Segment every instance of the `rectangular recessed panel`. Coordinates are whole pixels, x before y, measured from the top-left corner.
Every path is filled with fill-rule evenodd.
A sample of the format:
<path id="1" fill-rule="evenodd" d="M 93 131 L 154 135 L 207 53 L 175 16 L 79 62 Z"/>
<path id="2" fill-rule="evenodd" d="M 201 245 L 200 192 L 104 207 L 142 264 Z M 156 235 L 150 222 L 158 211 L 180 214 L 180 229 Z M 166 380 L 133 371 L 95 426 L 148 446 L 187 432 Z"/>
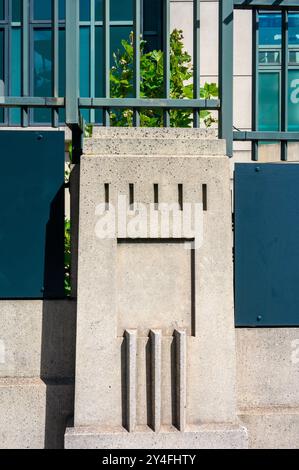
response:
<path id="1" fill-rule="evenodd" d="M 193 259 L 192 249 L 186 249 L 185 242 L 175 242 L 159 240 L 153 241 L 149 240 L 145 242 L 141 242 L 119 243 L 117 247 L 117 301 L 118 323 L 118 335 L 122 336 L 125 329 L 138 329 L 139 335 L 147 335 L 150 329 L 157 329 L 162 330 L 163 334 L 172 334 L 175 329 L 185 329 L 190 335 L 193 323 L 193 273 L 192 265 Z"/>
<path id="2" fill-rule="evenodd" d="M 64 296 L 64 132 L 0 131 L 0 251 L 0 298 L 60 298 Z"/>
<path id="3" fill-rule="evenodd" d="M 235 288 L 236 322 L 237 326 L 278 326 L 299 325 L 299 176 L 299 166 L 295 164 L 237 164 L 235 174 Z"/>

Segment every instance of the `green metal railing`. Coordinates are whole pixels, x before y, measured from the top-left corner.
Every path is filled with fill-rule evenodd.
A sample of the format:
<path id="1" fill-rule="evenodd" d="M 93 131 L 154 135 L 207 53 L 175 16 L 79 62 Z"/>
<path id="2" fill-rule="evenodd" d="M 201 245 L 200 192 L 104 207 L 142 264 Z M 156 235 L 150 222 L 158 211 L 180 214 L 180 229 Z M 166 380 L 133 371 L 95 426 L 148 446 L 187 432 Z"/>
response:
<path id="1" fill-rule="evenodd" d="M 288 93 L 289 51 L 288 42 L 289 38 L 288 31 L 288 10 L 299 11 L 299 1 L 279 0 L 266 0 L 262 1 L 254 0 L 234 0 L 234 8 L 243 9 L 253 9 L 252 22 L 252 130 L 245 132 L 235 131 L 232 138 L 236 141 L 248 141 L 252 142 L 252 160 L 257 161 L 258 157 L 259 143 L 264 141 L 269 142 L 278 142 L 281 146 L 281 160 L 287 161 L 288 157 L 288 142 L 299 142 L 299 132 L 288 132 Z M 258 98 L 259 56 L 259 21 L 258 10 L 267 10 L 281 11 L 282 17 L 282 34 L 281 53 L 282 57 L 281 66 L 281 79 L 280 88 L 281 92 L 280 115 L 280 131 L 258 131 L 259 102 Z"/>
<path id="2" fill-rule="evenodd" d="M 59 54 L 58 50 L 59 20 L 59 0 L 52 0 L 52 23 L 53 62 L 52 73 L 52 97 L 38 97 L 30 96 L 29 69 L 30 65 L 29 46 L 30 37 L 28 24 L 29 0 L 23 0 L 22 43 L 22 97 L 5 96 L 1 99 L 0 107 L 22 108 L 22 126 L 29 126 L 28 109 L 44 107 L 52 110 L 52 126 L 57 127 L 59 122 L 58 110 L 65 108 L 65 122 L 73 130 L 73 141 L 74 153 L 78 158 L 81 150 L 80 141 L 82 130 L 80 113 L 82 109 L 103 110 L 103 126 L 110 126 L 110 110 L 118 108 L 132 109 L 134 126 L 140 126 L 140 110 L 145 109 L 162 109 L 164 126 L 170 126 L 170 111 L 176 109 L 189 109 L 193 114 L 193 126 L 197 129 L 200 125 L 200 110 L 217 111 L 219 116 L 219 137 L 227 141 L 227 156 L 233 156 L 233 141 L 252 141 L 253 160 L 258 159 L 258 145 L 260 141 L 281 141 L 282 160 L 287 160 L 288 141 L 299 141 L 299 132 L 288 132 L 287 118 L 288 96 L 288 11 L 299 11 L 299 0 L 219 0 L 219 99 L 201 99 L 200 94 L 200 11 L 200 0 L 194 0 L 193 38 L 194 46 L 193 60 L 194 64 L 193 89 L 193 99 L 171 99 L 170 94 L 170 0 L 164 0 L 163 19 L 164 85 L 164 97 L 157 99 L 142 98 L 140 92 L 140 41 L 142 0 L 133 0 L 134 62 L 134 96 L 130 98 L 111 98 L 110 91 L 110 0 L 104 0 L 103 21 L 104 97 L 80 97 L 79 57 L 79 0 L 66 0 L 66 18 L 65 23 L 66 45 L 66 81 L 65 96 L 59 96 Z M 282 51 L 282 84 L 281 128 L 279 132 L 258 132 L 258 103 L 257 99 L 258 65 L 258 10 L 282 11 L 283 18 Z M 233 81 L 234 9 L 249 9 L 253 11 L 253 74 L 252 131 L 248 132 L 234 131 L 233 122 Z"/>

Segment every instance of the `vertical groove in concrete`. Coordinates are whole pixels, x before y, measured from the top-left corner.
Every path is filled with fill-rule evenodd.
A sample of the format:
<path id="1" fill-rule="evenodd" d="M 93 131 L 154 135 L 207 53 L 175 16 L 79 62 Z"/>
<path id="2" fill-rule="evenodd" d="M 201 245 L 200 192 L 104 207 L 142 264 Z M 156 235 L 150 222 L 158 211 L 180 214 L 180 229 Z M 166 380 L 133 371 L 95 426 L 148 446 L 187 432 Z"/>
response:
<path id="1" fill-rule="evenodd" d="M 126 378 L 127 398 L 126 427 L 129 432 L 134 432 L 136 425 L 136 395 L 137 391 L 136 388 L 137 366 L 137 362 L 136 358 L 137 354 L 137 330 L 126 330 L 125 334 L 126 348 Z"/>
<path id="2" fill-rule="evenodd" d="M 182 330 L 175 330 L 174 337 L 175 341 L 176 359 L 176 425 L 179 431 L 185 431 L 186 425 L 186 373 L 187 363 L 186 332 Z"/>
<path id="3" fill-rule="evenodd" d="M 152 390 L 151 397 L 152 405 L 151 403 L 152 417 L 151 424 L 154 431 L 159 432 L 161 425 L 161 374 L 162 334 L 160 330 L 151 330 L 150 334 L 151 350 L 151 372 Z"/>

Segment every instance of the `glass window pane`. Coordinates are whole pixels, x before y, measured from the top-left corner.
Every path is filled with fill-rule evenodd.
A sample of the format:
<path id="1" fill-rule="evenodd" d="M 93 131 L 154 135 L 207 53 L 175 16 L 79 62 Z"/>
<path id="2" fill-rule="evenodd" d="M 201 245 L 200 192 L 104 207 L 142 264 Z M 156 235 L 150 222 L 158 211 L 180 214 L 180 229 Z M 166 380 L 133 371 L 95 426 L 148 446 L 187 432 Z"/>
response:
<path id="1" fill-rule="evenodd" d="M 299 70 L 289 70 L 289 93 L 288 116 L 288 131 L 299 131 Z"/>
<path id="2" fill-rule="evenodd" d="M 267 72 L 265 73 L 259 73 L 259 79 L 258 77 L 259 87 L 259 117 L 258 130 L 263 131 L 279 131 L 279 72 Z"/>
<path id="3" fill-rule="evenodd" d="M 103 8 L 104 4 L 103 0 L 95 0 L 95 20 L 98 21 L 102 21 L 103 19 Z"/>
<path id="4" fill-rule="evenodd" d="M 104 66 L 103 57 L 104 59 L 103 48 L 103 27 L 96 27 L 95 30 L 95 97 L 103 97 L 103 91 L 104 82 L 103 78 Z"/>
<path id="5" fill-rule="evenodd" d="M 52 4 L 51 6 L 52 1 L 50 0 L 34 0 L 34 19 L 37 20 L 51 20 L 52 16 L 52 10 L 51 12 Z"/>
<path id="6" fill-rule="evenodd" d="M 90 87 L 89 85 L 90 75 L 90 27 L 80 27 L 80 97 L 90 97 Z"/>
<path id="7" fill-rule="evenodd" d="M 4 0 L 0 0 L 0 21 L 5 19 L 4 5 L 5 1 Z"/>
<path id="8" fill-rule="evenodd" d="M 11 39 L 12 43 L 11 48 L 11 96 L 21 96 L 21 56 L 21 28 L 12 28 L 11 35 Z M 12 109 L 10 112 L 10 119 L 11 123 L 16 125 L 20 124 L 21 120 L 21 114 L 19 109 Z"/>
<path id="9" fill-rule="evenodd" d="M 21 22 L 22 18 L 22 0 L 12 0 L 12 21 L 17 22 Z"/>
<path id="10" fill-rule="evenodd" d="M 282 18 L 280 13 L 271 14 L 265 13 L 267 14 L 259 14 L 259 45 L 266 45 L 281 46 L 282 32 Z"/>
<path id="11" fill-rule="evenodd" d="M 162 0 L 144 0 L 143 7 L 143 37 L 147 42 L 145 48 L 146 52 L 156 49 L 162 49 L 162 36 L 161 32 L 162 28 Z"/>
<path id="12" fill-rule="evenodd" d="M 289 63 L 292 65 L 299 65 L 299 50 L 293 50 L 289 51 Z"/>
<path id="13" fill-rule="evenodd" d="M 4 30 L 0 28 L 0 96 L 4 96 L 5 95 L 4 84 Z M 0 122 L 3 123 L 4 121 L 4 110 L 0 108 Z"/>
<path id="14" fill-rule="evenodd" d="M 90 21 L 90 0 L 80 0 L 80 21 Z"/>
<path id="15" fill-rule="evenodd" d="M 96 27 L 95 30 L 95 97 L 104 97 L 104 85 L 103 74 L 104 68 L 103 57 L 104 59 L 103 50 L 103 40 L 104 42 L 103 33 L 103 27 Z M 101 110 L 95 110 L 95 123 L 102 123 L 103 119 L 103 114 Z"/>
<path id="16" fill-rule="evenodd" d="M 43 97 L 52 96 L 52 33 L 50 29 L 34 29 L 34 81 L 33 85 L 34 96 L 38 96 Z M 34 111 L 34 121 L 39 123 L 50 122 L 51 118 L 51 111 L 46 109 L 38 109 Z"/>
<path id="17" fill-rule="evenodd" d="M 278 51 L 264 50 L 266 51 L 260 51 L 259 54 L 259 63 L 262 64 L 266 65 L 271 64 L 280 64 L 280 52 Z"/>
<path id="18" fill-rule="evenodd" d="M 129 26 L 112 26 L 111 29 L 111 65 L 113 65 L 114 64 L 113 53 L 119 51 L 117 50 L 123 51 L 123 47 L 121 43 L 122 40 L 124 39 L 128 41 L 132 30 L 133 29 Z"/>
<path id="19" fill-rule="evenodd" d="M 65 20 L 65 0 L 59 0 L 59 19 L 61 20 Z"/>
<path id="20" fill-rule="evenodd" d="M 297 13 L 295 14 L 289 14 L 289 44 L 294 45 L 299 45 L 299 14 Z"/>
<path id="21" fill-rule="evenodd" d="M 111 21 L 132 21 L 133 19 L 133 0 L 121 0 L 123 1 L 115 0 L 110 0 Z"/>

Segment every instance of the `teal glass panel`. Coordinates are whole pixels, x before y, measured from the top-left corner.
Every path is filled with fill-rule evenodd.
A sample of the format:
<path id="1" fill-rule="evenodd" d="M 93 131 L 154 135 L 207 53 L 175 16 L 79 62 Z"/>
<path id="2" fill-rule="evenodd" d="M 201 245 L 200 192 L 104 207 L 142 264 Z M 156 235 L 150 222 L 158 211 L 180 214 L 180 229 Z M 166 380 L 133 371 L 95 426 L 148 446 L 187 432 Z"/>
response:
<path id="1" fill-rule="evenodd" d="M 259 15 L 259 45 L 265 45 L 280 46 L 282 37 L 282 17 L 280 13 L 266 13 Z"/>
<path id="2" fill-rule="evenodd" d="M 111 65 L 114 65 L 113 53 L 119 51 L 117 50 L 123 51 L 123 47 L 121 43 L 122 39 L 128 40 L 133 27 L 129 26 L 112 26 L 111 29 Z"/>
<path id="3" fill-rule="evenodd" d="M 45 97 L 52 96 L 52 33 L 50 29 L 36 29 L 34 32 L 34 81 L 33 86 L 34 96 Z M 46 123 L 51 121 L 51 110 L 45 109 L 36 109 L 34 112 L 34 122 L 39 123 Z"/>
<path id="4" fill-rule="evenodd" d="M 59 96 L 64 98 L 65 94 L 65 86 L 66 82 L 65 75 L 65 29 L 60 29 L 59 32 Z M 60 108 L 59 113 L 59 121 L 63 123 L 64 121 L 65 123 L 65 110 Z"/>
<path id="5" fill-rule="evenodd" d="M 290 50 L 289 53 L 289 65 L 298 65 L 299 67 L 299 50 Z"/>
<path id="6" fill-rule="evenodd" d="M 21 51 L 21 28 L 12 28 L 11 33 L 11 39 L 12 43 L 11 48 L 11 96 L 21 96 L 21 62 L 22 58 Z M 19 109 L 10 109 L 10 118 L 11 124 L 19 125 L 21 121 L 21 114 Z"/>
<path id="7" fill-rule="evenodd" d="M 4 30 L 0 28 L 0 96 L 2 96 L 5 94 L 4 85 L 4 46 L 5 48 L 4 39 Z M 4 123 L 4 111 L 1 107 L 0 110 L 0 123 Z"/>
<path id="8" fill-rule="evenodd" d="M 5 19 L 5 12 L 4 10 L 5 2 L 4 0 L 0 0 L 0 21 Z"/>
<path id="9" fill-rule="evenodd" d="M 103 16 L 104 12 L 103 11 L 104 4 L 103 0 L 95 0 L 95 17 L 96 21 L 101 21 L 103 20 Z"/>
<path id="10" fill-rule="evenodd" d="M 90 21 L 90 0 L 80 0 L 80 21 Z"/>
<path id="11" fill-rule="evenodd" d="M 133 19 L 133 0 L 110 0 L 111 21 L 132 21 Z"/>
<path id="12" fill-rule="evenodd" d="M 65 13 L 66 9 L 65 0 L 59 0 L 59 19 L 61 20 L 65 20 Z"/>
<path id="13" fill-rule="evenodd" d="M 297 70 L 289 70 L 289 93 L 288 114 L 288 131 L 299 131 L 299 69 Z"/>
<path id="14" fill-rule="evenodd" d="M 52 0 L 34 0 L 34 20 L 51 20 L 52 16 Z"/>
<path id="15" fill-rule="evenodd" d="M 81 26 L 80 29 L 80 97 L 90 97 L 90 28 Z M 90 114 L 88 110 L 81 110 L 81 113 L 84 119 L 88 122 L 90 121 Z"/>
<path id="16" fill-rule="evenodd" d="M 281 58 L 280 51 L 267 50 L 263 50 L 259 52 L 259 64 L 264 65 L 272 65 L 272 64 L 276 65 L 281 63 Z"/>
<path id="17" fill-rule="evenodd" d="M 22 0 L 12 0 L 12 21 L 15 22 L 21 22 L 22 18 Z"/>
<path id="18" fill-rule="evenodd" d="M 155 49 L 157 50 L 162 49 L 162 36 L 161 32 L 162 22 L 162 0 L 145 0 L 143 4 L 143 36 L 146 41 L 145 51 L 147 52 Z"/>
<path id="19" fill-rule="evenodd" d="M 95 96 L 100 97 L 104 96 L 104 92 L 103 88 L 104 84 L 103 76 L 104 62 L 103 60 L 104 56 L 103 51 L 104 47 L 103 28 L 101 27 L 96 27 L 95 30 Z"/>
<path id="20" fill-rule="evenodd" d="M 292 45 L 299 45 L 299 13 L 290 13 L 289 16 L 289 44 Z"/>
<path id="21" fill-rule="evenodd" d="M 258 130 L 263 131 L 279 131 L 279 110 L 280 108 L 279 103 L 280 99 L 279 94 L 279 72 L 266 72 L 264 73 L 259 73 L 259 79 L 258 77 L 259 87 L 259 115 Z"/>

